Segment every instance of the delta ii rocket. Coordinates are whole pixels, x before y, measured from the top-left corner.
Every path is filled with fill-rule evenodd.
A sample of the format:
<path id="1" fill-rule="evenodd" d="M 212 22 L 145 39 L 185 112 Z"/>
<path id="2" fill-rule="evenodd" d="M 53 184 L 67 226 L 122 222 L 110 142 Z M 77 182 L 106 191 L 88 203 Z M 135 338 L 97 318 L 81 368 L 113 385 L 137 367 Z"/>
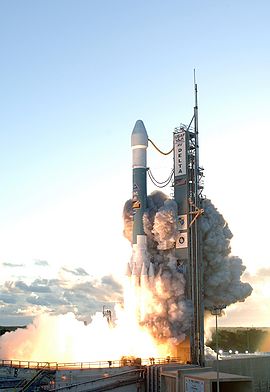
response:
<path id="1" fill-rule="evenodd" d="M 131 262 L 128 266 L 127 275 L 132 277 L 132 279 L 136 285 L 141 285 L 143 284 L 154 276 L 154 270 L 153 265 L 149 260 L 147 249 L 147 237 L 144 231 L 143 218 L 147 205 L 147 158 L 148 136 L 143 121 L 137 119 L 131 137 L 132 159 L 133 184 L 132 201 L 133 218 L 132 257 Z"/>

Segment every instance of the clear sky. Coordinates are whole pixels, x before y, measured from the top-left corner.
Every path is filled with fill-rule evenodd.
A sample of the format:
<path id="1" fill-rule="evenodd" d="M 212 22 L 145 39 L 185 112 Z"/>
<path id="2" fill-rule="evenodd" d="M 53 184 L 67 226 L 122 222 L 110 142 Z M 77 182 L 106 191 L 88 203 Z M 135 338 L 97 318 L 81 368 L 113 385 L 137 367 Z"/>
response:
<path id="1" fill-rule="evenodd" d="M 254 298 L 229 314 L 227 323 L 270 325 L 263 307 L 270 305 L 269 280 L 270 276 L 269 233 L 269 154 L 270 50 L 270 4 L 267 0 L 191 1 L 70 0 L 24 1 L 2 0 L 0 4 L 1 76 L 0 100 L 1 104 L 0 129 L 0 226 L 1 248 L 0 324 L 23 323 L 39 312 L 92 307 L 97 298 L 86 292 L 75 298 L 74 289 L 70 290 L 68 307 L 60 288 L 73 288 L 71 281 L 79 282 L 109 274 L 120 275 L 130 255 L 130 247 L 122 237 L 122 205 L 131 195 L 131 162 L 130 135 L 136 119 L 143 119 L 150 137 L 164 150 L 171 149 L 173 128 L 181 122 L 189 124 L 193 109 L 193 68 L 196 68 L 199 100 L 200 160 L 205 169 L 205 192 L 227 220 L 234 235 L 232 252 L 244 259 L 250 279 L 256 287 Z M 148 164 L 157 175 L 167 176 L 173 163 L 150 151 Z M 115 289 L 113 280 L 105 279 L 102 284 Z"/>

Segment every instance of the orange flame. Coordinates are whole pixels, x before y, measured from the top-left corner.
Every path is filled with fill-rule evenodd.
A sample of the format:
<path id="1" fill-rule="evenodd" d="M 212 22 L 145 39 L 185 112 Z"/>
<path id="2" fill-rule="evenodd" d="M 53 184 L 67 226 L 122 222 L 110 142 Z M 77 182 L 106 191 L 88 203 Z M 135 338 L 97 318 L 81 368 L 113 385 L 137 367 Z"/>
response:
<path id="1" fill-rule="evenodd" d="M 14 332 L 6 333 L 1 339 L 0 354 L 3 359 L 11 359 L 32 361 L 61 362 L 76 362 L 107 361 L 119 359 L 124 356 L 131 356 L 143 358 L 158 357 L 165 357 L 172 354 L 170 345 L 158 342 L 153 338 L 148 330 L 140 325 L 149 310 L 160 313 L 159 304 L 155 303 L 151 290 L 147 287 L 132 285 L 128 277 L 124 289 L 124 307 L 116 305 L 115 310 L 117 318 L 113 326 L 109 325 L 101 312 L 96 313 L 89 325 L 75 319 L 75 315 L 71 313 L 57 316 L 51 316 L 44 314 L 35 318 L 33 322 L 25 329 L 18 329 Z"/>

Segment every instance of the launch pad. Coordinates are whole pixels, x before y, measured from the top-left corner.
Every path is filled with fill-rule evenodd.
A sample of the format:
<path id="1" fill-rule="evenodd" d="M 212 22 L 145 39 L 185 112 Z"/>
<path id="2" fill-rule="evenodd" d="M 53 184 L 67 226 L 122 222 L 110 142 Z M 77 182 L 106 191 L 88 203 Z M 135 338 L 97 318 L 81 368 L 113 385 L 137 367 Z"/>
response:
<path id="1" fill-rule="evenodd" d="M 93 392 L 113 390 L 127 392 L 185 392 L 196 391 L 215 392 L 217 388 L 217 374 L 214 369 L 214 363 L 206 361 L 206 367 L 182 364 L 156 358 L 154 364 L 126 366 L 115 366 L 118 361 L 114 361 L 113 367 L 109 367 L 106 361 L 98 363 L 102 366 L 90 368 L 91 364 L 47 364 L 50 369 L 44 369 L 43 364 L 22 362 L 16 366 L 16 361 L 0 365 L 0 392 L 6 392 L 11 391 L 16 392 L 29 391 L 58 391 L 66 392 L 70 391 Z M 263 392 L 267 381 L 270 356 L 260 356 L 246 356 L 242 363 L 242 358 L 225 360 L 222 364 L 226 372 L 222 369 L 219 375 L 220 389 L 225 392 L 239 391 L 246 392 L 258 391 Z M 30 364 L 30 368 L 24 367 Z M 96 366 L 97 362 L 92 364 Z"/>

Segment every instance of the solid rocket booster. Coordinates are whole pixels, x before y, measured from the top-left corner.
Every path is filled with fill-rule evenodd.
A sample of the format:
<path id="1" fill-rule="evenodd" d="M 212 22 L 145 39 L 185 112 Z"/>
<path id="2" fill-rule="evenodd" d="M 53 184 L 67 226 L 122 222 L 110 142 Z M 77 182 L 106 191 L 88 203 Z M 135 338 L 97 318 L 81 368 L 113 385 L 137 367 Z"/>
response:
<path id="1" fill-rule="evenodd" d="M 142 266 L 147 262 L 146 258 L 147 246 L 147 238 L 144 231 L 143 222 L 143 216 L 147 206 L 147 188 L 146 184 L 147 170 L 146 166 L 147 158 L 148 136 L 143 121 L 137 119 L 131 136 L 132 158 L 133 182 L 132 209 L 133 207 L 133 236 L 132 240 L 133 248 L 133 262 L 132 275 L 141 276 Z"/>

